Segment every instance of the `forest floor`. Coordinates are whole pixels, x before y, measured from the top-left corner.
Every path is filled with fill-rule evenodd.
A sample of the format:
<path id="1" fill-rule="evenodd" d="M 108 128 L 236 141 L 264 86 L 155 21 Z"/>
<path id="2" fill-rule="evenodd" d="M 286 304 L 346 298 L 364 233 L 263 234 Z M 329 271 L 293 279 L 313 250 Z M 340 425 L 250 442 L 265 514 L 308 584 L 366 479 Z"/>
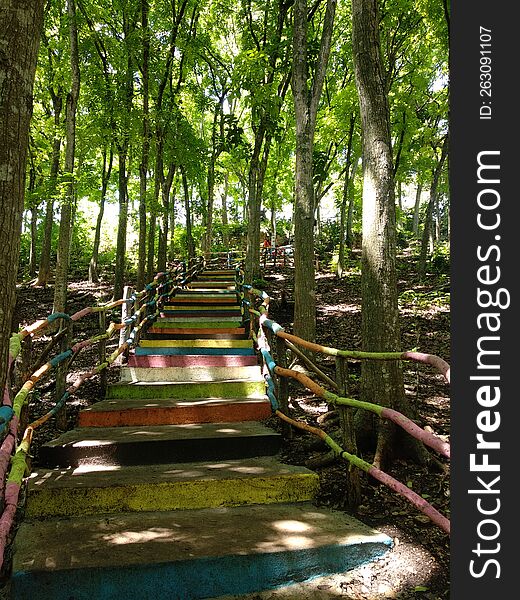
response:
<path id="1" fill-rule="evenodd" d="M 362 475 L 362 503 L 353 515 L 394 539 L 394 548 L 378 561 L 342 574 L 315 580 L 310 584 L 249 596 L 259 600 L 282 599 L 311 599 L 380 600 L 394 598 L 401 600 L 444 600 L 449 597 L 450 553 L 448 536 L 393 491 Z M 418 279 L 414 257 L 400 257 L 398 263 L 400 304 L 403 350 L 415 349 L 440 356 L 450 362 L 449 276 L 445 273 L 430 274 L 425 282 Z M 317 273 L 317 343 L 343 349 L 360 349 L 361 318 L 359 260 L 352 260 L 345 278 L 339 280 L 329 272 Z M 449 389 L 443 378 L 427 366 L 405 365 L 405 389 L 421 427 L 427 426 L 448 441 L 450 431 L 450 410 Z M 387 470 L 395 478 L 405 483 L 449 518 L 450 487 L 449 463 L 439 458 L 440 469 L 421 466 L 397 455 Z M 265 288 L 272 298 L 269 315 L 289 332 L 292 328 L 293 310 L 292 294 L 293 280 L 291 268 L 268 268 L 264 270 Z M 26 325 L 48 315 L 52 309 L 53 287 L 37 288 L 20 284 L 17 291 L 16 325 Z M 315 468 L 320 475 L 319 505 L 346 511 L 345 477 L 347 464 L 336 462 Z M 306 465 L 309 460 L 316 465 L 328 451 L 307 434 L 296 433 L 285 445 L 282 459 L 289 463 Z M 69 315 L 84 307 L 109 300 L 110 288 L 107 282 L 96 284 L 78 281 L 69 285 Z M 313 425 L 328 409 L 326 404 L 297 385 L 290 386 L 292 415 Z M 69 428 L 75 427 L 77 413 L 102 397 L 98 376 L 83 385 L 69 402 L 67 415 Z M 42 383 L 33 394 L 28 420 L 33 420 L 52 408 L 54 401 L 54 386 L 50 380 Z M 33 467 L 38 466 L 38 447 L 59 434 L 53 418 L 35 431 L 32 449 Z M 74 378 L 97 362 L 96 349 L 86 349 L 75 360 L 70 377 Z M 74 340 L 86 339 L 96 333 L 97 317 L 88 317 L 75 324 Z M 349 363 L 349 396 L 358 397 L 360 367 L 358 363 Z M 319 357 L 316 361 L 322 370 L 334 378 L 334 359 Z M 321 425 L 331 436 L 337 433 L 337 419 Z M 34 344 L 34 353 L 42 349 L 50 338 L 44 336 Z M 108 374 L 108 381 L 118 381 L 118 367 L 112 367 Z M 117 340 L 113 339 L 108 343 L 107 352 L 117 348 Z M 281 426 L 275 417 L 268 422 L 275 428 Z M 368 451 L 360 455 L 370 463 L 372 457 Z M 119 321 L 120 316 L 115 312 L 112 318 Z"/>

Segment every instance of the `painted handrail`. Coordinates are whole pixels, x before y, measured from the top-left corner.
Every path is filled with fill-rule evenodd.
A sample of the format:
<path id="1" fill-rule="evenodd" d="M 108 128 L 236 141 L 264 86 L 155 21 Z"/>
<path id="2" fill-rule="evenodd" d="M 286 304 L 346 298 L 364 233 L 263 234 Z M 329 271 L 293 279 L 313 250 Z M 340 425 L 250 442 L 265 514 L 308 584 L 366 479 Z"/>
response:
<path id="1" fill-rule="evenodd" d="M 340 396 L 324 389 L 309 377 L 297 371 L 278 366 L 269 351 L 269 345 L 264 330 L 266 328 L 277 337 L 285 340 L 286 344 L 296 344 L 310 350 L 332 356 L 356 360 L 407 360 L 431 365 L 438 370 L 449 384 L 450 378 L 450 368 L 447 362 L 435 355 L 415 352 L 368 352 L 341 350 L 320 345 L 287 333 L 279 324 L 268 318 L 269 296 L 264 292 L 244 283 L 242 269 L 236 269 L 236 281 L 242 305 L 242 315 L 248 313 L 251 317 L 250 331 L 262 357 L 266 372 L 264 376 L 267 386 L 267 395 L 270 399 L 273 411 L 280 419 L 293 426 L 307 431 L 323 439 L 335 454 L 369 474 L 405 498 L 426 515 L 446 533 L 450 534 L 450 521 L 429 503 L 401 482 L 355 455 L 349 453 L 342 448 L 322 430 L 291 418 L 281 411 L 273 379 L 274 376 L 294 379 L 316 395 L 336 406 L 346 406 L 366 410 L 391 421 L 446 458 L 450 458 L 450 445 L 434 434 L 423 429 L 403 414 L 392 409 L 373 403 Z M 246 301 L 244 291 L 263 300 L 258 310 L 252 308 L 254 300 Z M 255 334 L 253 322 L 256 317 L 260 331 Z"/>

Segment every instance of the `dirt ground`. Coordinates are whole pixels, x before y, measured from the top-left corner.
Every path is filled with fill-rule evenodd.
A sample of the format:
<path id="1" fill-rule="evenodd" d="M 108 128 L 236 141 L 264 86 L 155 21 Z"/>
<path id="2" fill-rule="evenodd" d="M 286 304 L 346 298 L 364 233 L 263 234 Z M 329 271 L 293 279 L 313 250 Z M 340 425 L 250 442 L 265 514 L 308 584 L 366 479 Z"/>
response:
<path id="1" fill-rule="evenodd" d="M 403 499 L 387 488 L 362 476 L 362 504 L 354 516 L 390 536 L 394 541 L 394 548 L 378 561 L 348 572 L 277 590 L 247 596 L 252 600 L 343 598 L 347 600 L 413 599 L 442 600 L 449 598 L 449 537 Z M 412 257 L 399 260 L 399 285 L 403 350 L 415 349 L 440 356 L 449 362 L 450 356 L 449 280 L 445 274 L 430 275 L 426 283 L 418 281 Z M 317 274 L 317 341 L 324 345 L 345 349 L 360 349 L 360 273 L 354 261 L 347 276 L 341 280 L 326 272 Z M 427 426 L 448 441 L 450 430 L 449 388 L 442 378 L 426 366 L 405 365 L 405 387 L 407 395 L 418 415 L 417 422 L 422 427 Z M 424 497 L 442 513 L 449 517 L 449 464 L 440 458 L 441 470 L 422 467 L 397 457 L 387 472 Z M 292 324 L 292 270 L 267 267 L 264 274 L 266 289 L 272 297 L 270 316 L 290 332 Z M 20 325 L 28 324 L 51 313 L 53 288 L 42 289 L 21 285 L 18 289 L 16 317 Z M 320 473 L 320 489 L 317 504 L 345 510 L 345 484 L 346 463 L 335 462 L 315 469 Z M 283 458 L 286 462 L 305 465 L 309 459 L 317 460 L 327 451 L 307 434 L 297 433 L 292 440 L 285 443 Z M 109 299 L 110 289 L 107 282 L 95 285 L 76 281 L 69 286 L 69 314 L 88 305 Z M 295 416 L 312 424 L 329 409 L 325 403 L 299 387 L 291 387 L 291 407 Z M 68 406 L 68 424 L 74 428 L 77 412 L 101 397 L 98 377 L 84 384 Z M 36 418 L 53 407 L 53 383 L 43 383 L 33 397 L 29 419 Z M 32 449 L 33 463 L 37 465 L 39 445 L 59 435 L 52 419 L 36 431 Z M 86 370 L 97 360 L 95 349 L 81 352 L 74 364 L 72 377 Z M 96 320 L 89 317 L 75 326 L 75 340 L 89 338 L 97 326 Z M 349 369 L 349 394 L 356 398 L 360 369 L 354 362 Z M 334 377 L 334 361 L 318 357 L 317 362 L 323 371 Z M 109 374 L 109 381 L 118 379 L 116 366 Z M 35 345 L 37 351 L 49 340 L 47 336 Z M 333 433 L 336 421 L 332 420 L 327 433 Z M 269 423 L 276 428 L 280 425 L 274 417 Z M 113 338 L 107 350 L 117 347 Z M 361 457 L 370 462 L 370 453 Z"/>

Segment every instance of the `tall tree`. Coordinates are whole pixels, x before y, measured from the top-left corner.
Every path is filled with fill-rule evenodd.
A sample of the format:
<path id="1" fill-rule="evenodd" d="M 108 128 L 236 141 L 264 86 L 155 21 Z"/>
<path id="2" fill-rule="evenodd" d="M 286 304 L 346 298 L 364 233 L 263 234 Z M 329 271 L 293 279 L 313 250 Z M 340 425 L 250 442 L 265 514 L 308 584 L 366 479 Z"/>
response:
<path id="1" fill-rule="evenodd" d="M 15 304 L 15 288 L 22 216 L 24 203 L 24 194 L 29 125 L 32 113 L 32 96 L 38 49 L 43 18 L 43 0 L 4 0 L 0 6 L 0 129 L 2 142 L 0 146 L 0 248 L 0 279 L 3 283 L 0 287 L 0 392 L 3 393 L 7 375 L 9 343 L 13 311 Z"/>
<path id="2" fill-rule="evenodd" d="M 69 264 L 73 206 L 75 202 L 74 169 L 76 137 L 76 115 L 80 89 L 80 77 L 78 43 L 78 35 L 76 17 L 76 5 L 75 0 L 67 0 L 67 12 L 69 27 L 70 51 L 71 87 L 67 96 L 66 129 L 65 170 L 67 180 L 65 197 L 62 202 L 60 218 L 60 232 L 58 246 L 53 308 L 53 312 L 65 312 L 67 296 L 67 287 Z"/>
<path id="3" fill-rule="evenodd" d="M 400 337 L 396 269 L 396 218 L 389 107 L 380 47 L 378 4 L 377 0 L 352 0 L 353 40 L 353 54 L 362 126 L 363 178 L 362 309 L 362 346 L 364 351 L 397 351 L 400 347 Z M 381 362 L 365 361 L 362 365 L 361 391 L 362 399 L 393 407 L 397 406 L 404 398 L 402 371 L 398 361 Z M 392 430 L 386 423 L 381 423 L 374 463 L 378 467 L 384 463 L 389 450 Z"/>
<path id="4" fill-rule="evenodd" d="M 306 0 L 295 0 L 294 10 L 293 59 L 292 84 L 296 124 L 295 202 L 294 207 L 294 232 L 295 296 L 294 329 L 295 334 L 310 341 L 314 340 L 316 328 L 316 303 L 314 253 L 314 224 L 313 147 L 317 112 L 324 81 L 330 51 L 336 5 L 336 0 L 327 0 L 319 51 L 313 75 L 312 86 L 310 90 L 308 84 L 310 66 L 308 60 L 308 9 Z"/>

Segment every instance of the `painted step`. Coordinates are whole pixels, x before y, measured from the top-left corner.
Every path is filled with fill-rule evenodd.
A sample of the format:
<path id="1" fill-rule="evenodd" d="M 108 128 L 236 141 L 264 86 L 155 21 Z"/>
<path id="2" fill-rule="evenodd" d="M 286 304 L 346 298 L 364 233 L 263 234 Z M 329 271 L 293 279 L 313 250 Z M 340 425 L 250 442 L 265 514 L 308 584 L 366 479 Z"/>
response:
<path id="1" fill-rule="evenodd" d="M 136 347 L 135 352 L 136 356 L 155 355 L 166 355 L 170 356 L 177 355 L 206 355 L 221 356 L 225 355 L 256 356 L 255 352 L 253 348 L 214 348 L 192 347 Z"/>
<path id="2" fill-rule="evenodd" d="M 144 339 L 140 341 L 140 347 L 145 348 L 172 348 L 176 347 L 180 348 L 184 347 L 203 348 L 231 348 L 252 348 L 253 344 L 252 340 L 244 339 L 246 340 L 207 340 L 203 339 L 187 340 L 150 340 Z"/>
<path id="3" fill-rule="evenodd" d="M 253 366 L 258 364 L 257 356 L 241 356 L 223 355 L 219 356 L 207 355 L 192 355 L 176 356 L 158 355 L 138 356 L 131 354 L 128 360 L 128 367 L 152 367 L 156 368 L 167 367 L 197 367 L 195 366 L 207 367 L 230 366 L 228 367 L 243 366 Z"/>
<path id="4" fill-rule="evenodd" d="M 237 290 L 219 289 L 214 289 L 203 292 L 197 289 L 193 290 L 193 289 L 186 288 L 181 290 L 177 291 L 174 297 L 178 297 L 180 296 L 192 298 L 203 297 L 217 297 L 215 298 L 224 297 L 237 297 Z"/>
<path id="5" fill-rule="evenodd" d="M 181 329 L 180 333 L 173 329 L 163 328 L 157 330 L 153 330 L 149 329 L 146 333 L 146 339 L 155 340 L 168 340 L 166 339 L 185 340 L 210 339 L 217 340 L 229 340 L 248 339 L 248 334 L 244 333 L 224 333 L 213 330 L 208 332 L 201 329 L 196 333 L 184 333 Z"/>
<path id="6" fill-rule="evenodd" d="M 176 319 L 179 317 L 184 317 L 193 318 L 198 320 L 201 317 L 211 317 L 213 320 L 228 316 L 233 318 L 233 320 L 241 319 L 242 315 L 241 310 L 237 309 L 228 310 L 214 309 L 207 309 L 194 311 L 189 309 L 182 310 L 184 309 L 179 308 L 174 310 L 163 310 L 159 313 L 161 317 L 167 317 Z"/>
<path id="7" fill-rule="evenodd" d="M 123 398 L 157 399 L 162 398 L 225 398 L 248 397 L 257 397 L 265 395 L 266 385 L 264 380 L 240 380 L 228 379 L 228 380 L 193 382 L 153 382 L 119 383 L 108 385 L 106 399 Z"/>
<path id="8" fill-rule="evenodd" d="M 43 466 L 52 467 L 76 467 L 81 465 L 95 463 L 101 465 L 118 467 L 124 465 L 148 465 L 162 463 L 185 462 L 210 460 L 217 461 L 258 456 L 273 456 L 280 450 L 282 440 L 280 435 L 268 428 L 256 422 L 216 423 L 131 427 L 97 428 L 92 427 L 78 428 L 67 432 L 40 447 L 40 461 Z"/>
<path id="9" fill-rule="evenodd" d="M 223 282 L 201 281 L 194 281 L 189 284 L 189 289 L 195 289 L 199 290 L 204 289 L 211 290 L 215 289 L 231 290 L 235 291 L 235 283 L 230 281 L 231 282 Z"/>
<path id="10" fill-rule="evenodd" d="M 217 317 L 217 318 L 191 314 L 191 316 L 179 316 L 171 317 L 159 316 L 154 324 L 155 327 L 166 326 L 171 326 L 180 327 L 184 326 L 189 327 L 217 327 L 221 326 L 230 327 L 236 326 L 239 327 L 242 323 L 241 319 L 231 315 L 222 315 Z"/>
<path id="11" fill-rule="evenodd" d="M 202 295 L 194 298 L 187 296 L 175 296 L 168 299 L 166 303 L 169 304 L 211 304 L 220 305 L 237 304 L 237 300 L 235 295 L 225 296 L 218 296 Z"/>
<path id="12" fill-rule="evenodd" d="M 244 327 L 163 327 L 152 326 L 147 330 L 146 335 L 160 334 L 181 335 L 199 335 L 202 337 L 208 335 L 243 335 L 247 333 Z"/>
<path id="13" fill-rule="evenodd" d="M 227 275 L 234 276 L 236 272 L 236 269 L 232 268 L 228 269 L 210 269 L 202 271 L 203 274 L 210 275 L 216 275 L 223 274 Z"/>
<path id="14" fill-rule="evenodd" d="M 260 382 L 265 385 L 260 366 L 256 365 L 254 366 L 205 366 L 201 367 L 197 366 L 181 368 L 175 367 L 166 367 L 162 368 L 125 366 L 120 369 L 120 383 L 149 382 L 215 382 L 235 379 L 239 380 Z"/>
<path id="15" fill-rule="evenodd" d="M 125 598 L 189 600 L 255 592 L 314 577 L 343 572 L 381 557 L 392 547 L 392 539 L 341 512 L 316 507 L 309 503 L 246 506 L 180 511 L 125 513 L 119 515 L 87 516 L 70 519 L 25 520 L 17 533 L 12 576 L 12 600 L 31 600 L 35 598 L 70 600 L 72 587 L 74 600 L 112 600 Z"/>
<path id="16" fill-rule="evenodd" d="M 101 401 L 79 412 L 78 419 L 78 427 L 123 427 L 176 424 L 257 421 L 269 418 L 272 414 L 271 405 L 267 397 L 234 398 L 158 399 L 114 399 Z"/>
<path id="17" fill-rule="evenodd" d="M 196 303 L 192 304 L 165 304 L 162 308 L 164 312 L 185 311 L 201 312 L 208 311 L 221 311 L 224 313 L 240 310 L 240 306 L 235 303 L 231 304 L 227 304 L 207 305 L 203 305 Z"/>
<path id="18" fill-rule="evenodd" d="M 251 504 L 266 504 L 309 501 L 315 496 L 319 486 L 319 478 L 317 474 L 303 467 L 283 464 L 271 457 L 263 457 L 229 461 L 219 464 L 211 462 L 134 466 L 113 470 L 99 469 L 94 465 L 74 469 L 60 470 L 43 469 L 33 473 L 29 481 L 28 500 L 25 512 L 25 518 L 85 515 L 104 513 L 181 510 L 189 510 Z"/>

